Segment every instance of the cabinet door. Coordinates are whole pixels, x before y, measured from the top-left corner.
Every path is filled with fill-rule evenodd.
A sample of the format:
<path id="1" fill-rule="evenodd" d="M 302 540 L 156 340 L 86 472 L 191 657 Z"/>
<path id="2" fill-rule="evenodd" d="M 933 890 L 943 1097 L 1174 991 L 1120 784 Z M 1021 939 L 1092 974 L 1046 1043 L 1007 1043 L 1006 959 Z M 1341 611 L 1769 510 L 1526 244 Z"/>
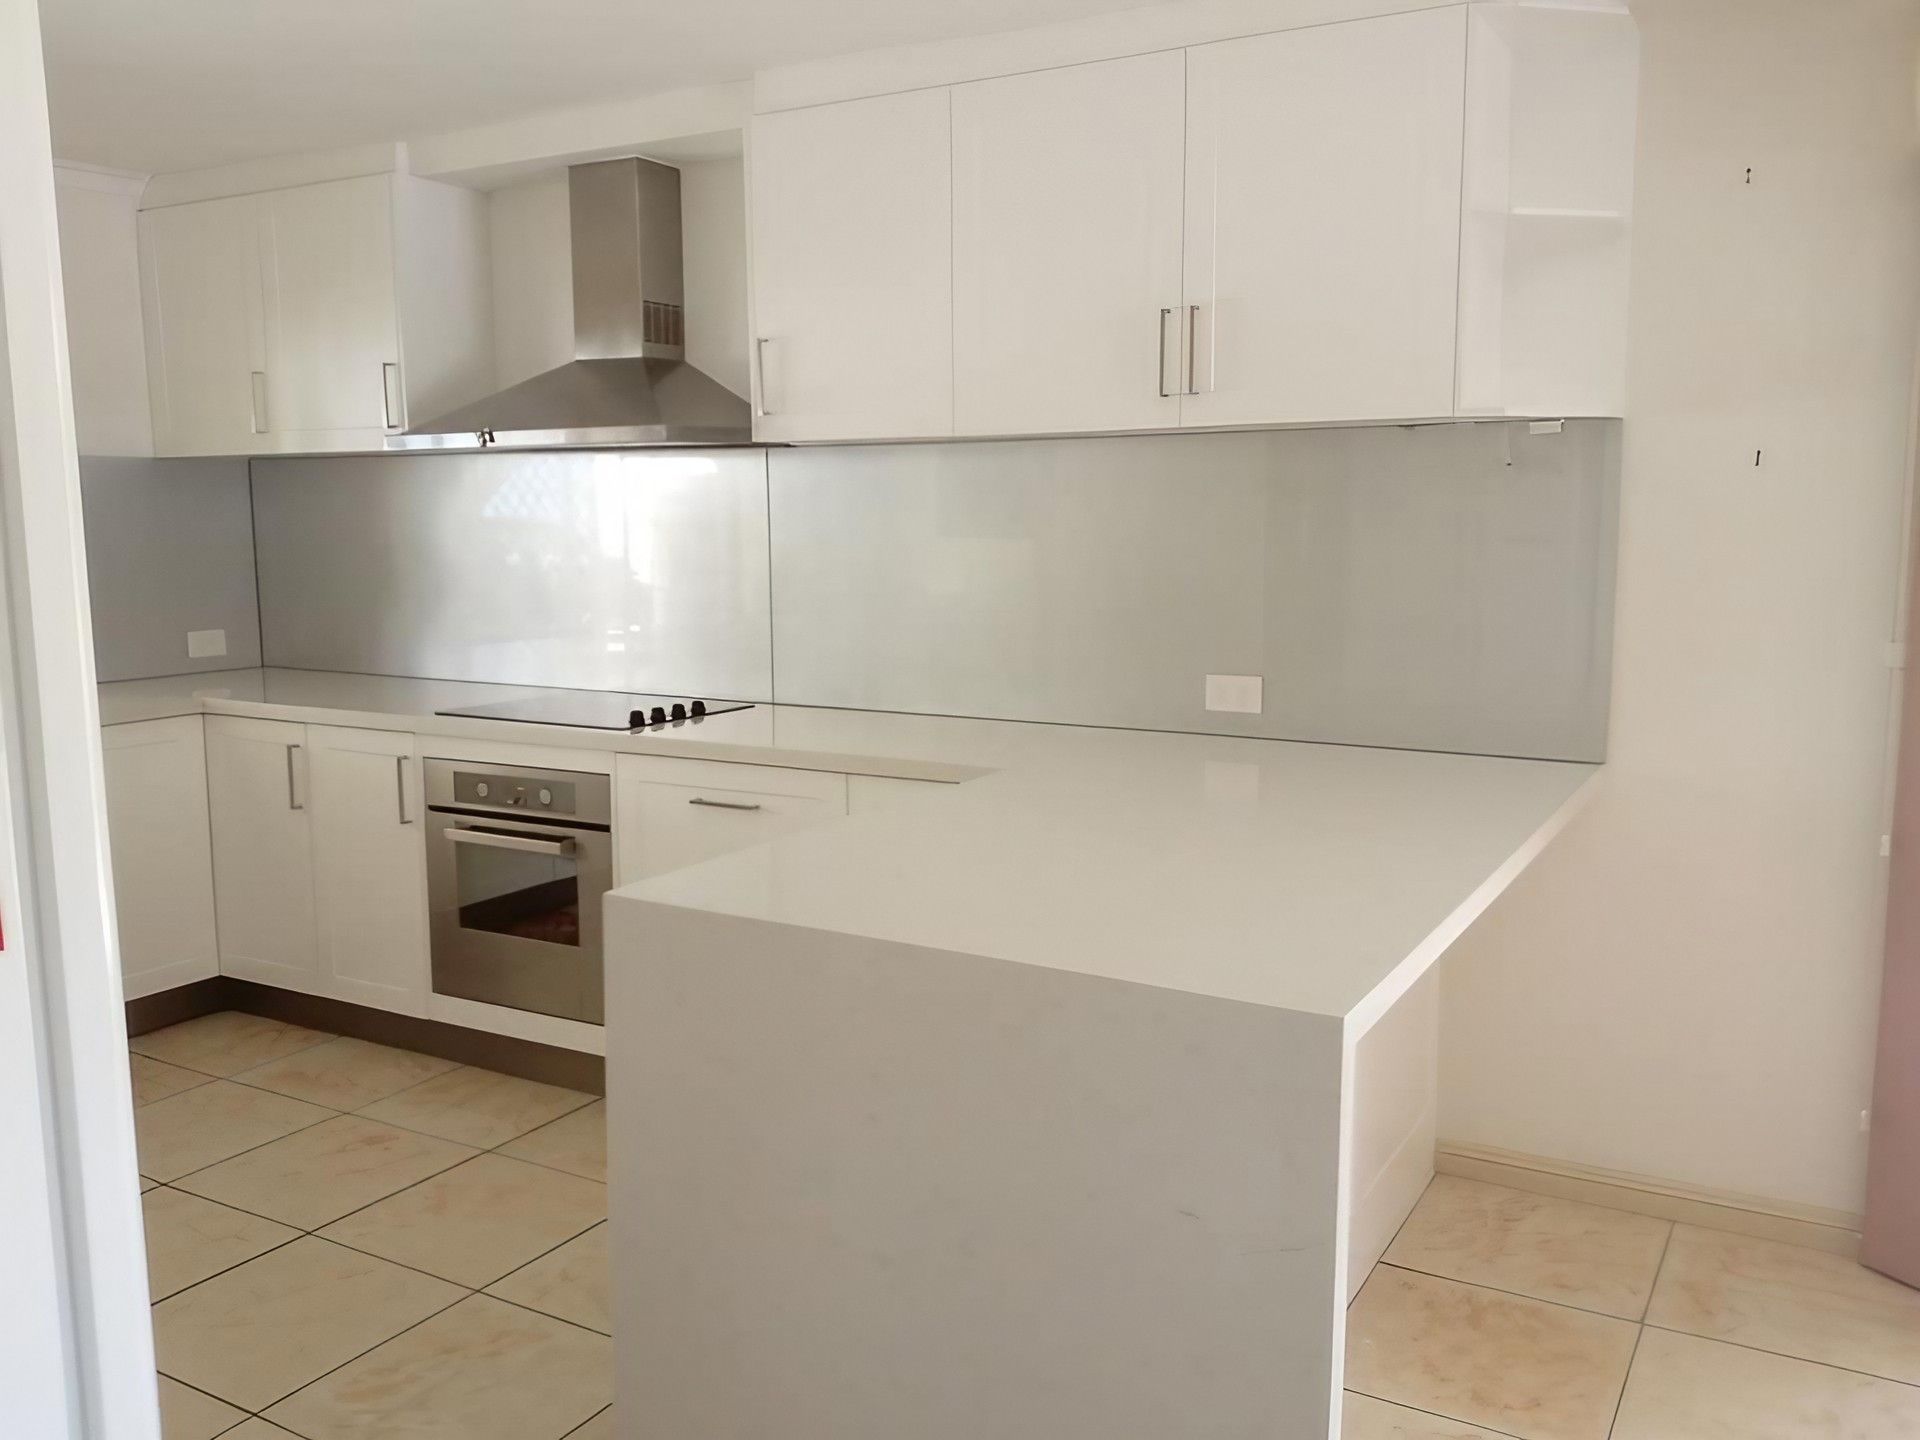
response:
<path id="1" fill-rule="evenodd" d="M 309 820 L 306 730 L 303 725 L 228 716 L 206 718 L 206 752 L 213 847 L 217 922 L 222 973 L 292 989 L 320 994 Z"/>
<path id="2" fill-rule="evenodd" d="M 121 964 L 126 998 L 134 999 L 219 974 L 203 731 L 200 716 L 187 716 L 105 728 L 101 734 Z"/>
<path id="3" fill-rule="evenodd" d="M 419 770 L 414 736 L 395 732 L 310 726 L 308 730 L 314 882 L 319 914 L 319 975 L 325 992 L 345 1001 L 413 1014 L 424 1014 L 428 987 L 428 918 Z"/>
<path id="4" fill-rule="evenodd" d="M 261 447 L 265 395 L 255 386 L 265 367 L 257 241 L 258 197 L 239 197 L 143 211 L 139 218 L 145 334 L 156 453 L 165 456 L 249 453 Z"/>
<path id="5" fill-rule="evenodd" d="M 1185 57 L 1172 51 L 959 85 L 953 91 L 953 275 L 955 428 L 961 434 L 997 434 L 1173 427 L 1181 423 L 1175 369 L 1181 320 Z"/>
<path id="6" fill-rule="evenodd" d="M 269 409 L 274 449 L 301 450 L 379 444 L 384 433 L 403 424 L 395 292 L 391 176 L 376 175 L 276 191 L 262 197 L 268 229 L 264 258 Z"/>
<path id="7" fill-rule="evenodd" d="M 839 774 L 737 764 L 621 756 L 616 763 L 616 880 L 621 885 L 679 869 L 847 814 L 847 778 Z"/>
<path id="8" fill-rule="evenodd" d="M 948 92 L 940 88 L 755 117 L 751 134 L 751 217 L 755 328 L 753 380 L 756 437 L 769 441 L 923 437 L 952 434 L 950 118 Z"/>
<path id="9" fill-rule="evenodd" d="M 1198 306 L 1194 393 L 1183 401 L 1183 422 L 1194 426 L 1438 417 L 1452 414 L 1458 273 L 1467 6 L 1457 6 L 1221 42 L 1188 50 L 1187 303 Z"/>

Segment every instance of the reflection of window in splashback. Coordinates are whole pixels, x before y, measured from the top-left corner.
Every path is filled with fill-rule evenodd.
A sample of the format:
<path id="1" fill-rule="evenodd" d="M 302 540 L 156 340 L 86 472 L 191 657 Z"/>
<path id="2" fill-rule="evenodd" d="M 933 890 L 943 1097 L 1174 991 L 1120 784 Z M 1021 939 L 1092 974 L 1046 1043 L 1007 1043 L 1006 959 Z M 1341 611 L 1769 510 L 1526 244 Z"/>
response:
<path id="1" fill-rule="evenodd" d="M 587 452 L 256 460 L 253 471 L 264 646 L 269 664 L 518 683 L 690 693 L 754 700 L 1595 759 L 1605 753 L 1619 424 L 1592 420 L 1548 436 L 1501 424 L 769 450 Z M 1263 713 L 1232 716 L 1203 708 L 1207 673 L 1264 677 Z"/>

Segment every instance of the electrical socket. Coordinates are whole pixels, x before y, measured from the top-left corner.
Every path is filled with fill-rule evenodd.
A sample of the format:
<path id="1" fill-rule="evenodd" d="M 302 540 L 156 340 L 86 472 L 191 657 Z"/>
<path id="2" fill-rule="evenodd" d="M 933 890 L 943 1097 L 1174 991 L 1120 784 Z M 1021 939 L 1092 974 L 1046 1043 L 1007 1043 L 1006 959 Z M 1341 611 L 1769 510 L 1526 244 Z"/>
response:
<path id="1" fill-rule="evenodd" d="M 225 656 L 227 652 L 227 637 L 224 629 L 210 629 L 187 632 L 187 653 L 189 658 L 207 658 Z"/>
<path id="2" fill-rule="evenodd" d="M 1205 707 L 1208 711 L 1229 713 L 1260 714 L 1263 708 L 1263 676 L 1207 675 L 1205 679 Z"/>

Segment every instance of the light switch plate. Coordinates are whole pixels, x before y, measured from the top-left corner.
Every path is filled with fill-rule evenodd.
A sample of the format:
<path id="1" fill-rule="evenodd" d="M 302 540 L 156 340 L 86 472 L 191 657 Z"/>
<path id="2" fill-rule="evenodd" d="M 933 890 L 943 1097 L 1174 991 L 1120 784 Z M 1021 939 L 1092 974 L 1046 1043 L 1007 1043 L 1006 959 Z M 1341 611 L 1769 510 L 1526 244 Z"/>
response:
<path id="1" fill-rule="evenodd" d="M 227 642 L 225 629 L 210 629 L 187 632 L 187 653 L 189 658 L 208 658 L 227 655 Z"/>
<path id="2" fill-rule="evenodd" d="M 1205 683 L 1205 707 L 1208 711 L 1233 713 L 1260 714 L 1263 708 L 1263 676 L 1207 675 Z"/>

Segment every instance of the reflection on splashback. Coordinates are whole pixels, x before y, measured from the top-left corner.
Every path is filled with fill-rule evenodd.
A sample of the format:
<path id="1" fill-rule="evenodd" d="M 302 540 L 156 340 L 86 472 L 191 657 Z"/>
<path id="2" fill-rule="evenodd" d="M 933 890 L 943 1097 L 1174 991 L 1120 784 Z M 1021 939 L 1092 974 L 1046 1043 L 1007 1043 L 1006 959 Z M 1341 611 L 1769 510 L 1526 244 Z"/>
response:
<path id="1" fill-rule="evenodd" d="M 518 683 L 666 691 L 742 699 L 1583 759 L 1605 755 L 1620 426 L 1592 420 L 1548 436 L 1505 424 L 768 450 L 451 455 L 260 460 L 253 467 L 264 650 L 267 664 Z M 1204 710 L 1206 674 L 1262 675 L 1264 713 L 1232 716 Z"/>
<path id="2" fill-rule="evenodd" d="M 264 652 L 273 665 L 583 688 L 671 691 L 752 700 L 771 698 L 765 472 L 762 451 L 716 451 L 434 455 L 267 460 L 254 463 L 254 498 Z"/>

